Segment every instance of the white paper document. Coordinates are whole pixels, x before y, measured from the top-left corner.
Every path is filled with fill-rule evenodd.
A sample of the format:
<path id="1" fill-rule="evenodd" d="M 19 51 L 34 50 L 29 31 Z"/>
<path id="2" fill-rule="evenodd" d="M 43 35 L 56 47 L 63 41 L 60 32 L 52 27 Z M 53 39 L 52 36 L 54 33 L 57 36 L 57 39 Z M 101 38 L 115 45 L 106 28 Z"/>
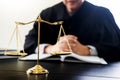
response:
<path id="1" fill-rule="evenodd" d="M 81 56 L 74 53 L 72 53 L 65 55 L 59 55 L 56 57 L 55 55 L 43 53 L 39 55 L 39 60 L 59 60 L 63 62 L 83 62 L 88 63 L 101 64 L 107 64 L 107 63 L 104 59 L 97 56 Z M 34 54 L 36 53 L 29 55 L 22 58 L 19 58 L 19 60 L 37 60 L 38 56 L 37 58 L 38 54 Z"/>

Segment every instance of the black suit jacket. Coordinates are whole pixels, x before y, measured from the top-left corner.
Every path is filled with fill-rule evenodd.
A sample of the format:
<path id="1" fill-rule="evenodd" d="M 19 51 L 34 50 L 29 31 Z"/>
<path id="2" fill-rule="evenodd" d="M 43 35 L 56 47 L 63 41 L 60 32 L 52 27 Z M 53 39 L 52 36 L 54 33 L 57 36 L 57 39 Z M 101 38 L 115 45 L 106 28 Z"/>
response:
<path id="1" fill-rule="evenodd" d="M 98 52 L 98 56 L 101 57 L 102 57 L 108 61 L 115 60 L 120 60 L 120 31 L 114 20 L 114 19 L 111 13 L 107 8 L 96 6 L 86 1 L 85 1 L 80 8 L 76 11 L 74 15 L 70 16 L 67 12 L 67 11 L 63 3 L 62 2 L 46 9 L 42 11 L 40 15 L 42 19 L 49 21 L 49 22 L 64 21 L 63 26 L 65 30 L 66 34 L 70 34 L 74 35 L 78 37 L 79 42 L 85 45 L 90 45 L 95 46 Z M 55 44 L 57 40 L 59 29 L 60 26 L 53 26 L 43 23 L 41 23 L 41 29 L 40 42 L 43 43 Z M 33 53 L 35 49 L 37 46 L 37 37 L 38 25 L 36 21 L 33 28 L 26 37 L 25 44 L 24 48 L 27 53 Z"/>

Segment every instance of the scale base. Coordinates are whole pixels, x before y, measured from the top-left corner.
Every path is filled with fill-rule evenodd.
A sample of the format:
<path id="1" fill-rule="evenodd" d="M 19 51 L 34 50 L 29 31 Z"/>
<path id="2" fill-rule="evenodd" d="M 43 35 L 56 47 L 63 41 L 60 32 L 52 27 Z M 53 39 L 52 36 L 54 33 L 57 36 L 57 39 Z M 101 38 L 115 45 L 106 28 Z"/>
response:
<path id="1" fill-rule="evenodd" d="M 48 74 L 49 72 L 41 66 L 37 64 L 36 66 L 35 64 L 35 66 L 31 68 L 26 71 L 27 74 L 31 74 L 36 75 L 40 74 L 40 75 L 44 74 Z"/>

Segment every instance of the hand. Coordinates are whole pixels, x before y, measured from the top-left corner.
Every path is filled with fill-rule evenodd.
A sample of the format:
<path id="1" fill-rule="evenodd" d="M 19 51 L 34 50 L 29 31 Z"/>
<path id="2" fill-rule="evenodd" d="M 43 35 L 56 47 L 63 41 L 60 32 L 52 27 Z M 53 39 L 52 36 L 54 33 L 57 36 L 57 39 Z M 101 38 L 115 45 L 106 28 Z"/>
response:
<path id="1" fill-rule="evenodd" d="M 72 52 L 76 53 L 80 55 L 89 55 L 89 53 L 90 55 L 89 48 L 83 45 L 78 41 L 76 36 L 71 35 L 68 35 L 60 37 L 59 42 L 58 40 L 57 44 L 53 45 L 49 45 L 45 48 L 45 52 L 47 53 L 58 52 L 71 52 L 72 49 Z M 68 44 L 69 41 L 69 46 Z M 70 49 L 69 47 L 70 45 Z"/>

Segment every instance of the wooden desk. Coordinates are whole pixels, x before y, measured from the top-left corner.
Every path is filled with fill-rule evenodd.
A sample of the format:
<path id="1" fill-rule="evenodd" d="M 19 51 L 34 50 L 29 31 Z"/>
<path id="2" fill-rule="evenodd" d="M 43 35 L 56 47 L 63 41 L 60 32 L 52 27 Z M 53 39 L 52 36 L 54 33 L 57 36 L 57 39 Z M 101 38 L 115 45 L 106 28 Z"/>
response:
<path id="1" fill-rule="evenodd" d="M 55 61 L 54 62 L 52 61 L 41 61 L 40 64 L 49 71 L 49 73 L 47 77 L 47 79 L 44 75 L 43 77 L 45 78 L 40 79 L 36 79 L 42 77 L 38 75 L 36 76 L 33 75 L 28 79 L 28 76 L 26 74 L 26 70 L 36 65 L 36 61 L 21 61 L 17 60 L 17 58 L 12 59 L 8 58 L 9 59 L 0 59 L 0 80 L 116 80 L 120 80 L 120 62 L 113 63 L 106 65 L 89 64 L 72 63 L 62 63 L 58 61 L 59 62 Z"/>

